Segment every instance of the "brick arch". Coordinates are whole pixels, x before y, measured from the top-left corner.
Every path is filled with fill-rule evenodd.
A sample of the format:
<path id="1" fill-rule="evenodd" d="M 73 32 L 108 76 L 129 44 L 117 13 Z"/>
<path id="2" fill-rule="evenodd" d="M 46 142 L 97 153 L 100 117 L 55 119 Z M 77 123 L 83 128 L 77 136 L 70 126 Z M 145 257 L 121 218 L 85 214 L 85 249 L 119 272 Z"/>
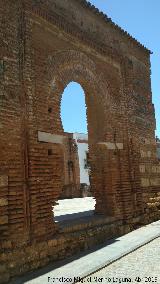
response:
<path id="1" fill-rule="evenodd" d="M 94 109 L 94 115 L 96 111 L 96 113 L 102 117 L 107 108 L 108 124 L 111 118 L 111 111 L 113 103 L 112 98 L 110 94 L 109 86 L 105 77 L 103 73 L 99 72 L 99 71 L 95 63 L 84 53 L 72 50 L 57 52 L 52 56 L 48 56 L 47 72 L 48 76 L 48 80 L 50 88 L 50 94 L 53 94 L 55 99 L 59 101 L 58 108 L 58 112 L 53 105 L 53 110 L 55 114 L 55 120 L 59 122 L 58 132 L 61 133 L 63 132 L 62 122 L 60 116 L 60 110 L 61 100 L 63 92 L 66 87 L 70 82 L 74 81 L 80 84 L 84 90 L 87 109 L 89 131 L 91 120 L 93 124 L 92 115 L 90 111 L 91 108 Z M 94 126 L 98 135 L 94 138 L 98 141 L 100 139 L 104 139 L 102 131 L 99 134 L 99 126 L 102 125 L 103 123 L 103 118 L 100 124 L 98 124 L 99 120 L 96 120 Z"/>
<path id="2" fill-rule="evenodd" d="M 84 90 L 87 109 L 88 135 L 91 164 L 91 187 L 97 202 L 96 207 L 98 213 L 100 212 L 105 213 L 109 212 L 110 215 L 114 214 L 113 203 L 110 197 L 108 205 L 103 197 L 103 192 L 104 190 L 103 185 L 104 181 L 103 180 L 104 170 L 100 164 L 102 163 L 103 155 L 101 155 L 101 149 L 99 149 L 98 143 L 105 141 L 106 129 L 106 113 L 107 115 L 107 121 L 108 133 L 112 127 L 112 114 L 111 112 L 113 104 L 112 93 L 111 95 L 110 89 L 104 74 L 99 71 L 96 65 L 86 54 L 72 50 L 59 52 L 53 55 L 48 57 L 47 71 L 48 81 L 50 88 L 50 94 L 54 96 L 55 104 L 52 104 L 55 122 L 57 122 L 55 132 L 63 135 L 63 129 L 60 114 L 61 98 L 65 88 L 72 80 L 80 84 Z M 106 159 L 103 163 L 103 167 L 105 167 Z M 101 172 L 97 170 L 101 168 Z"/>
<path id="3" fill-rule="evenodd" d="M 50 261 L 58 260 L 84 248 L 92 246 L 108 238 L 116 237 L 135 228 L 141 224 L 158 220 L 160 215 L 157 204 L 160 185 L 159 165 L 157 165 L 155 140 L 154 136 L 155 124 L 154 108 L 151 101 L 149 51 L 129 36 L 93 7 L 88 7 L 85 0 L 60 1 L 56 0 L 35 0 L 13 1 L 6 0 L 4 6 L 0 0 L 0 9 L 5 20 L 0 27 L 3 45 L 0 63 L 1 67 L 0 103 L 1 109 L 0 113 L 0 251 L 3 255 L 2 259 L 3 273 L 0 277 L 0 281 L 35 268 L 41 267 Z M 59 117 L 58 110 L 53 111 L 52 104 L 60 103 L 60 97 L 67 82 L 73 79 L 80 82 L 85 91 L 90 119 L 90 131 L 89 138 L 93 177 L 92 184 L 95 190 L 97 203 L 97 212 L 113 215 L 113 210 L 115 218 L 96 220 L 90 223 L 57 232 L 57 227 L 53 220 L 52 207 L 57 199 L 60 187 L 60 160 L 62 156 L 61 143 L 56 143 L 55 133 L 59 132 L 63 134 L 60 123 L 52 125 L 55 114 Z M 39 139 L 39 133 L 47 135 L 47 142 Z M 120 85 L 124 86 L 119 93 Z M 8 32 L 12 25 L 12 33 Z"/>
<path id="4" fill-rule="evenodd" d="M 94 89 L 98 87 L 101 91 L 100 93 L 102 93 L 106 95 L 106 90 L 108 90 L 109 86 L 103 73 L 99 71 L 95 63 L 84 53 L 77 51 L 73 50 L 69 50 L 67 51 L 63 51 L 55 53 L 54 54 L 53 56 L 49 55 L 48 58 L 48 63 L 47 67 L 48 79 L 50 83 L 51 89 L 51 91 L 54 91 L 58 84 L 62 86 L 62 88 L 71 80 L 75 79 L 75 81 L 80 81 L 80 83 L 85 84 L 85 85 L 90 82 L 90 84 L 94 85 Z M 109 97 L 109 93 L 108 92 L 107 100 L 111 101 L 111 97 Z M 69 72 L 69 74 L 66 73 L 67 69 Z"/>

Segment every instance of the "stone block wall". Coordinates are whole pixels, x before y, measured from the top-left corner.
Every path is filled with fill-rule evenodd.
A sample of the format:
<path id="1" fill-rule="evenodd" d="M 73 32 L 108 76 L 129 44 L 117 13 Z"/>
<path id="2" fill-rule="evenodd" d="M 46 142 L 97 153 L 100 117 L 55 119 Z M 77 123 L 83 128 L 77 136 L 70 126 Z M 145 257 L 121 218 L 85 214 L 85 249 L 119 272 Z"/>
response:
<path id="1" fill-rule="evenodd" d="M 48 253 L 48 243 L 54 242 L 55 236 L 60 243 L 62 238 L 69 244 L 74 243 L 73 238 L 67 239 L 66 235 L 54 221 L 52 210 L 62 191 L 64 163 L 62 142 L 65 138 L 60 115 L 61 96 L 65 87 L 72 81 L 79 82 L 84 89 L 87 109 L 89 151 L 91 168 L 91 189 L 96 200 L 96 213 L 113 217 L 115 222 L 119 222 L 117 230 L 122 226 L 127 226 L 131 230 L 142 224 L 155 220 L 159 218 L 159 201 L 160 183 L 159 162 L 156 155 L 154 107 L 152 103 L 152 98 L 150 76 L 150 52 L 134 39 L 115 25 L 105 16 L 101 14 L 83 0 L 60 1 L 54 0 L 41 1 L 31 0 L 20 1 L 2 0 L 0 4 L 0 214 L 0 235 L 1 269 L 5 271 L 6 278 L 45 264 L 50 260 Z M 102 221 L 94 226 L 107 231 L 107 225 Z M 23 264 L 19 264 L 18 260 L 20 256 L 19 251 L 24 253 Z M 42 242 L 46 244 L 43 251 L 37 250 L 34 246 L 41 246 Z M 35 255 L 36 261 L 28 265 L 27 254 L 29 259 Z M 52 259 L 59 259 L 60 254 L 52 252 Z M 13 255 L 14 265 L 8 260 Z M 63 250 L 63 257 L 68 256 L 67 251 Z M 110 238 L 115 236 L 109 231 Z M 100 233 L 95 233 L 97 240 Z M 86 228 L 88 234 L 90 228 Z M 79 230 L 78 235 L 83 231 Z"/>

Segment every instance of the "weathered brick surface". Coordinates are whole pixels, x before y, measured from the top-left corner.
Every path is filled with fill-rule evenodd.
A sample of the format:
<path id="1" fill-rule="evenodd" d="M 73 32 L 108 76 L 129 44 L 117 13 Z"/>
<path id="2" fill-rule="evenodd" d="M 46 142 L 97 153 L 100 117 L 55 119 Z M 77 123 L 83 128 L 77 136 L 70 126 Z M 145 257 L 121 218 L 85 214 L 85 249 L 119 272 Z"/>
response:
<path id="1" fill-rule="evenodd" d="M 78 149 L 72 133 L 64 133 L 66 138 L 63 143 L 63 168 L 62 181 L 63 183 L 62 190 L 59 197 L 62 198 L 72 198 L 81 197 L 80 186 L 80 170 L 79 166 Z"/>
<path id="2" fill-rule="evenodd" d="M 38 131 L 60 135 L 64 135 L 60 114 L 61 97 L 64 89 L 69 82 L 74 81 L 80 83 L 85 91 L 88 123 L 90 160 L 91 166 L 91 185 L 96 201 L 96 212 L 122 220 L 133 229 L 137 223 L 142 224 L 159 218 L 160 165 L 157 157 L 154 133 L 155 129 L 155 118 L 151 92 L 149 51 L 117 27 L 108 19 L 86 4 L 84 0 L 72 0 L 68 1 L 50 0 L 44 1 L 28 0 L 22 1 L 0 0 L 0 7 L 0 250 L 5 251 L 7 272 L 11 271 L 10 276 L 38 267 L 49 261 L 47 247 L 41 252 L 36 247 L 49 240 L 53 240 L 56 233 L 58 241 L 62 241 L 59 227 L 54 223 L 52 211 L 52 207 L 58 199 L 62 190 L 64 161 L 62 145 L 51 143 L 38 142 Z M 54 254 L 53 258 L 58 259 L 68 254 L 64 248 L 61 253 Z M 27 248 L 22 251 L 24 264 L 19 263 L 19 247 Z M 25 255 L 32 259 L 32 265 L 28 264 Z M 10 263 L 8 258 L 13 255 L 14 264 Z M 77 247 L 72 237 L 67 240 Z M 64 233 L 64 244 L 67 237 Z M 105 227 L 102 223 L 100 231 Z M 52 155 L 48 154 L 52 149 Z"/>

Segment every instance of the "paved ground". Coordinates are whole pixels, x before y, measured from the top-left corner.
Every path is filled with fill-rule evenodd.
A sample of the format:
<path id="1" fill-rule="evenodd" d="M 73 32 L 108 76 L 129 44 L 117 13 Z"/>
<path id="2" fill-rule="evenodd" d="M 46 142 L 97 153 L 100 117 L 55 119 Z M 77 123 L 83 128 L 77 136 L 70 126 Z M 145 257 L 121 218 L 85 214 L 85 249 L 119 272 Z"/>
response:
<path id="1" fill-rule="evenodd" d="M 85 277 L 92 274 L 91 279 L 91 283 L 154 283 L 160 284 L 160 278 L 155 278 L 160 276 L 160 220 L 149 225 L 143 227 L 119 238 L 117 238 L 107 242 L 101 246 L 95 247 L 93 250 L 87 251 L 87 254 L 81 254 L 67 261 L 59 263 L 58 267 L 52 264 L 38 271 L 27 274 L 23 277 L 18 278 L 9 283 L 16 284 L 20 284 L 25 283 L 30 284 L 73 283 L 75 282 L 75 277 Z M 90 278 L 86 277 L 82 282 L 85 283 L 90 283 Z M 92 273 L 99 270 L 101 270 L 95 274 Z M 137 278 L 137 282 L 135 282 L 136 276 L 141 278 Z M 103 277 L 107 278 L 104 282 Z M 106 268 L 102 270 L 103 267 L 107 267 Z M 145 245 L 150 242 L 151 244 Z M 128 279 L 123 279 L 125 278 L 129 277 Z M 149 278 L 142 278 L 147 277 Z"/>
<path id="2" fill-rule="evenodd" d="M 127 280 L 133 283 L 155 283 L 160 284 L 160 238 L 158 238 L 153 241 L 135 251 L 111 264 L 107 267 L 88 277 L 84 279 L 84 283 L 112 283 L 127 283 Z M 126 277 L 126 282 L 125 280 Z"/>
<path id="3" fill-rule="evenodd" d="M 69 199 L 59 200 L 58 202 L 59 204 L 54 207 L 54 212 L 55 220 L 58 221 L 69 220 L 87 216 L 89 216 L 93 215 L 94 210 L 95 206 L 95 199 L 92 197 L 87 197 L 83 198 L 79 198 Z"/>

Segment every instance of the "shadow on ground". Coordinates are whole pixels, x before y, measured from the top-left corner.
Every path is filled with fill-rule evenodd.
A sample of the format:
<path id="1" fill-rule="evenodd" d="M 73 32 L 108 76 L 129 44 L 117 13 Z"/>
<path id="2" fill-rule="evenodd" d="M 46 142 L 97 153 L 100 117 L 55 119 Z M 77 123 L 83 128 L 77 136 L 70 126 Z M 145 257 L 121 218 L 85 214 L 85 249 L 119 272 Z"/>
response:
<path id="1" fill-rule="evenodd" d="M 110 240 L 109 240 L 100 245 L 98 245 L 91 249 L 86 250 L 86 251 L 73 256 L 61 261 L 57 261 L 56 263 L 51 263 L 44 267 L 36 270 L 37 271 L 33 271 L 29 272 L 23 276 L 17 277 L 15 279 L 15 277 L 8 283 L 13 284 L 20 284 L 25 283 L 28 281 L 29 281 L 33 280 L 54 270 L 74 261 L 94 252 L 105 247 L 113 244 L 114 243 L 120 241 L 116 239 L 112 239 Z"/>
<path id="2" fill-rule="evenodd" d="M 85 217 L 92 216 L 94 215 L 94 210 L 88 210 L 90 211 L 86 211 L 70 214 L 68 214 L 57 216 L 54 218 L 55 222 L 58 222 L 70 220 L 74 220 Z"/>

